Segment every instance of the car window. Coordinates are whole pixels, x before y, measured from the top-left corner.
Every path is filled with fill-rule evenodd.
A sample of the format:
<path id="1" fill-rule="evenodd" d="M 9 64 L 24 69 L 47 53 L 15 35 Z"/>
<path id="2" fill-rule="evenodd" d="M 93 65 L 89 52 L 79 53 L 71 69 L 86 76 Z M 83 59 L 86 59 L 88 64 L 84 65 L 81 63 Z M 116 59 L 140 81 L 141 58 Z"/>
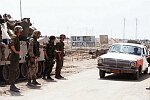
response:
<path id="1" fill-rule="evenodd" d="M 131 54 L 137 55 L 141 55 L 141 48 L 140 47 L 132 46 L 131 46 L 129 50 Z"/>
<path id="2" fill-rule="evenodd" d="M 124 53 L 137 55 L 141 55 L 141 53 L 142 49 L 140 47 L 128 45 L 120 45 L 116 44 L 118 45 L 114 45 L 110 48 L 109 52 L 115 52 Z"/>
<path id="3" fill-rule="evenodd" d="M 122 45 L 113 45 L 109 50 L 109 52 L 120 52 L 121 46 Z"/>

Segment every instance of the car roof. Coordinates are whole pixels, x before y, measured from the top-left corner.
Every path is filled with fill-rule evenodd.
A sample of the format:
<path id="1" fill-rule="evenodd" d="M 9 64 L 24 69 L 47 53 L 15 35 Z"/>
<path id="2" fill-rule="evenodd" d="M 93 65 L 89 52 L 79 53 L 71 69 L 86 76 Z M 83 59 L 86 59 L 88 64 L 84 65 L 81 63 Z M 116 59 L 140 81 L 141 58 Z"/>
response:
<path id="1" fill-rule="evenodd" d="M 120 45 L 127 45 L 136 46 L 142 48 L 147 47 L 145 46 L 140 44 L 130 43 L 114 43 L 113 45 L 119 44 Z"/>

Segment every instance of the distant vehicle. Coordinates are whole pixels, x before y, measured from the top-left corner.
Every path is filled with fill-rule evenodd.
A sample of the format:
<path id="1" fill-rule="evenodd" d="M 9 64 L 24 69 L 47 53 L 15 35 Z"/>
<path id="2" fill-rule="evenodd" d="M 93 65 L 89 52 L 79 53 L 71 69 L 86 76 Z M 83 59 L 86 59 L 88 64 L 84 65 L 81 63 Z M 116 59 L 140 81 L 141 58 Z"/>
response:
<path id="1" fill-rule="evenodd" d="M 98 64 L 97 69 L 98 67 L 99 71 L 100 78 L 104 78 L 106 73 L 130 73 L 132 74 L 134 79 L 139 79 L 140 74 L 145 73 L 145 74 L 148 73 L 148 69 L 149 65 L 148 61 L 149 61 L 148 55 L 149 55 L 148 49 L 144 45 L 131 43 L 116 43 L 112 45 L 107 53 L 107 54 L 102 55 L 98 57 Z"/>
<path id="2" fill-rule="evenodd" d="M 141 44 L 140 41 L 134 40 L 128 40 L 127 43 L 132 43 L 137 44 Z"/>

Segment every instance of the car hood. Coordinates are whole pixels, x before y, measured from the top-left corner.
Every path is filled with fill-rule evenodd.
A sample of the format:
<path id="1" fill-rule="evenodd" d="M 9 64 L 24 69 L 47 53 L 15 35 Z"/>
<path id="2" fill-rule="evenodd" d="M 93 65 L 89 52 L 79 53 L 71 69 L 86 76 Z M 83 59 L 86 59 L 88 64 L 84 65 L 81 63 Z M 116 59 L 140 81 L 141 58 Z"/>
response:
<path id="1" fill-rule="evenodd" d="M 125 60 L 129 60 L 132 61 L 130 60 L 135 61 L 142 58 L 141 57 L 141 56 L 131 54 L 119 53 L 113 53 L 107 52 L 109 53 L 99 56 L 104 59 L 105 58 L 119 59 Z"/>

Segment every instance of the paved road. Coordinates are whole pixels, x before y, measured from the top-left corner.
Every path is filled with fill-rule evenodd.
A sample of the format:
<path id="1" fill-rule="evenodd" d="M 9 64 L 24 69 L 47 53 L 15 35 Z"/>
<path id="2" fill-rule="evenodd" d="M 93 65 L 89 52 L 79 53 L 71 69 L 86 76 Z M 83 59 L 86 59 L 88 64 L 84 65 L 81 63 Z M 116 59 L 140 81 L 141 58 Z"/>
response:
<path id="1" fill-rule="evenodd" d="M 98 69 L 94 68 L 95 69 L 89 69 L 80 73 L 73 75 L 69 77 L 65 80 L 57 80 L 57 82 L 47 82 L 49 83 L 45 85 L 40 88 L 34 89 L 29 90 L 19 94 L 14 94 L 14 96 L 0 97 L 1 100 L 3 99 L 4 100 L 150 100 L 150 90 L 146 90 L 145 88 L 149 86 L 150 86 L 150 75 L 143 75 L 140 79 L 139 81 L 133 80 L 129 76 L 125 75 L 110 75 L 108 76 L 104 79 L 100 79 L 98 75 Z"/>

